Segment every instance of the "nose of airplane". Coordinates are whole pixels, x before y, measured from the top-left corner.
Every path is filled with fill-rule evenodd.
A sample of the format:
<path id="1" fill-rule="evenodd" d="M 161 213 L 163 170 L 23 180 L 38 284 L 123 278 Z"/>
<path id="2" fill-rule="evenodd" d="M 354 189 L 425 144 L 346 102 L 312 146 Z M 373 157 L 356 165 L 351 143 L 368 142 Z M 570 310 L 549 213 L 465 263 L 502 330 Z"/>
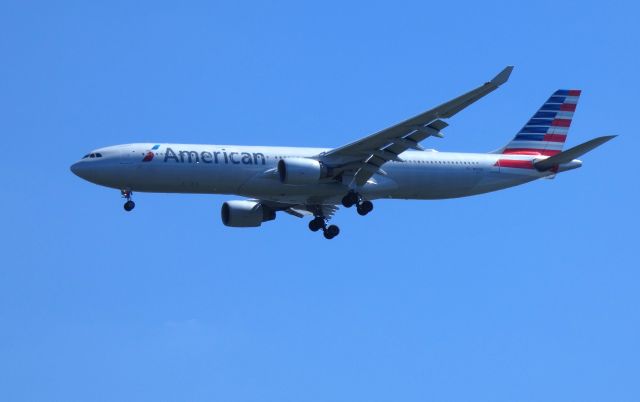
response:
<path id="1" fill-rule="evenodd" d="M 84 166 L 85 164 L 81 162 L 76 162 L 70 166 L 70 170 L 76 175 L 81 178 L 84 178 L 83 173 L 85 170 Z"/>

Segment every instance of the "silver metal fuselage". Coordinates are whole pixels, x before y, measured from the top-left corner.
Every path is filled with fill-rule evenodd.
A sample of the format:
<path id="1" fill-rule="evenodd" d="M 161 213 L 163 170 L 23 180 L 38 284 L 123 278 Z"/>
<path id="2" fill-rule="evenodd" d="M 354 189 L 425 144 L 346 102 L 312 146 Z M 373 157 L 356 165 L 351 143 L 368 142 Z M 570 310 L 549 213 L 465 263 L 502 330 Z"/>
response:
<path id="1" fill-rule="evenodd" d="M 276 169 L 277 163 L 281 158 L 302 157 L 316 157 L 329 149 L 313 148 L 180 144 L 137 143 L 107 147 L 95 150 L 101 157 L 83 158 L 70 168 L 75 174 L 93 183 L 113 188 L 138 192 L 227 194 L 285 203 L 298 204 L 328 203 L 338 204 L 349 188 L 341 182 L 329 180 L 310 185 L 287 185 L 280 182 Z M 430 151 L 407 151 L 400 155 L 402 161 L 385 163 L 382 172 L 373 176 L 359 191 L 366 199 L 439 199 L 469 196 L 503 189 L 548 176 L 554 176 L 553 172 L 540 172 L 535 169 L 501 168 L 498 162 L 505 155 L 477 153 L 457 153 Z M 575 160 L 568 164 L 560 166 L 558 172 L 580 167 L 581 161 Z M 529 155 L 509 155 L 510 159 L 531 161 L 536 157 Z"/>

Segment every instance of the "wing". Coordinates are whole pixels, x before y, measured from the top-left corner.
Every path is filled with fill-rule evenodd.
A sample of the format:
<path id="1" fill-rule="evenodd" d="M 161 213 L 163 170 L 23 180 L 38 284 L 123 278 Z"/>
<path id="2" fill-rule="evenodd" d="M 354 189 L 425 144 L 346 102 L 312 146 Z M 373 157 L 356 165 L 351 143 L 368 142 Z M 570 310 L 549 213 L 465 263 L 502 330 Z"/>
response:
<path id="1" fill-rule="evenodd" d="M 418 143 L 430 136 L 443 137 L 440 131 L 449 124 L 439 119 L 451 117 L 457 113 L 496 89 L 507 81 L 514 67 L 509 65 L 490 81 L 454 99 L 393 126 L 344 146 L 332 150 L 320 155 L 320 160 L 334 169 L 334 175 L 342 174 L 353 178 L 352 182 L 359 186 L 363 186 L 374 173 L 385 174 L 380 168 L 385 163 L 392 160 L 400 161 L 399 154 L 409 149 L 423 150 Z"/>

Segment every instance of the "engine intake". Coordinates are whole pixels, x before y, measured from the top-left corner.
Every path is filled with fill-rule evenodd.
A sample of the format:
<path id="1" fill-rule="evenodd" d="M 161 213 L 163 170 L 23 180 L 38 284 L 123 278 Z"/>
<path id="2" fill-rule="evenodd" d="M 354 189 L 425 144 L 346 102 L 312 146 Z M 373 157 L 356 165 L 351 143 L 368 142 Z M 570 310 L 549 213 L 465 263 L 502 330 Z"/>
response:
<path id="1" fill-rule="evenodd" d="M 314 159 L 302 158 L 286 158 L 279 161 L 277 167 L 280 181 L 284 184 L 300 185 L 311 184 L 316 184 L 322 179 L 327 177 L 327 168 L 320 162 Z"/>
<path id="2" fill-rule="evenodd" d="M 224 202 L 221 209 L 221 215 L 223 224 L 232 227 L 256 227 L 261 226 L 262 222 L 273 220 L 275 219 L 276 215 L 274 210 L 256 201 L 242 200 L 234 200 L 230 201 Z"/>

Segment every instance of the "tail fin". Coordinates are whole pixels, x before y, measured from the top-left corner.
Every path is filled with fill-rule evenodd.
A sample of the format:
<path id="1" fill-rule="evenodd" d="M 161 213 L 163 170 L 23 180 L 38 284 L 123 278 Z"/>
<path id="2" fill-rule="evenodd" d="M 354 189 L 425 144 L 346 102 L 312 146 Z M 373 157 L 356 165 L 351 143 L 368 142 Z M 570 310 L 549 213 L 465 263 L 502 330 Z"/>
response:
<path id="1" fill-rule="evenodd" d="M 560 153 L 566 140 L 569 129 L 581 91 L 577 90 L 556 90 L 518 133 L 502 150 L 502 154 L 516 154 L 553 156 Z"/>

